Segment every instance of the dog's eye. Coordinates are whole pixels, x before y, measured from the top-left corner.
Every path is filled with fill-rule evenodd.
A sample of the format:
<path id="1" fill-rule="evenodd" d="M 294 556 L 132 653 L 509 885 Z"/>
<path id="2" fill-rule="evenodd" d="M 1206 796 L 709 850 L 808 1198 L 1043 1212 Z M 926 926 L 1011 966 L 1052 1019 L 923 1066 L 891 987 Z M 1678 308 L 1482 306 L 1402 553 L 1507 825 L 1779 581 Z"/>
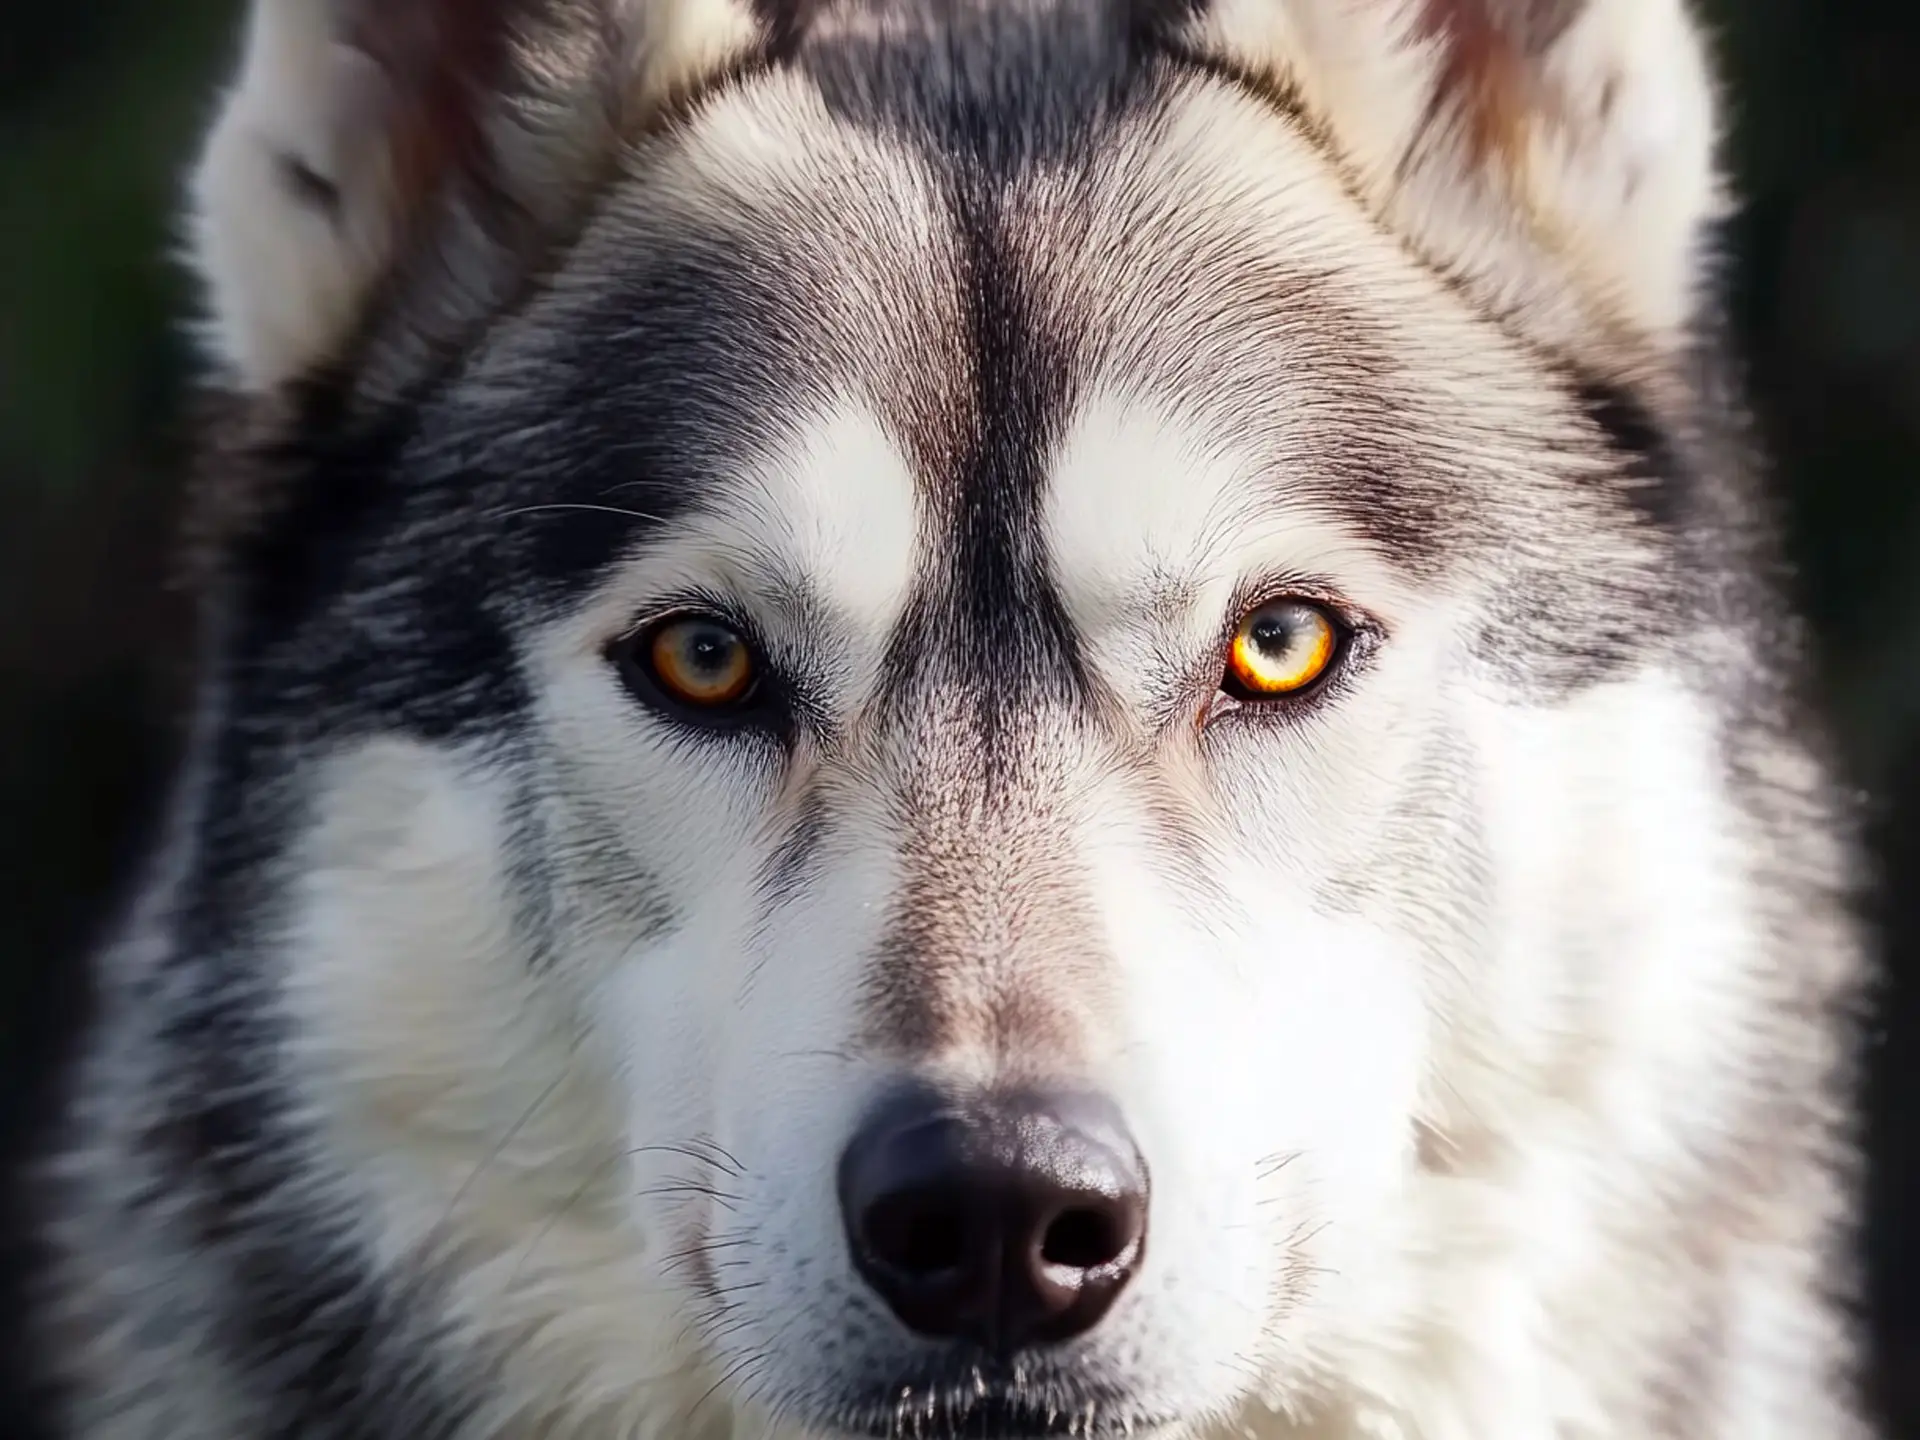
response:
<path id="1" fill-rule="evenodd" d="M 1222 689 L 1236 699 L 1259 701 L 1300 694 L 1328 673 L 1338 656 L 1344 635 L 1338 621 L 1321 606 L 1299 599 L 1278 599 L 1259 606 L 1242 618 L 1231 639 Z"/>
<path id="2" fill-rule="evenodd" d="M 675 705 L 706 712 L 736 711 L 753 699 L 760 679 L 758 663 L 750 642 L 723 621 L 711 616 L 682 614 L 661 620 L 621 642 L 615 651 L 624 668 L 646 688 Z"/>

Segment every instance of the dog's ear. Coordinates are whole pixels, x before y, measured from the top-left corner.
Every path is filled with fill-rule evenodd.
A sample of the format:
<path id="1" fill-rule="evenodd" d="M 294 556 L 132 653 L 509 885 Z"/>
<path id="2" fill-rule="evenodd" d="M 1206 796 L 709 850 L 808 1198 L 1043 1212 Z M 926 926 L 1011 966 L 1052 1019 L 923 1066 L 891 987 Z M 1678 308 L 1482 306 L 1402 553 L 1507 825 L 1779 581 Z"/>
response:
<path id="1" fill-rule="evenodd" d="M 620 137 L 678 88 L 755 43 L 758 26 L 746 4 L 730 0 L 252 0 L 239 70 L 208 138 L 192 180 L 190 248 L 207 290 L 210 346 L 239 390 L 266 391 L 330 361 L 354 331 L 372 291 L 400 264 L 414 264 L 434 295 L 410 297 L 420 325 L 448 330 L 497 295 L 527 248 L 555 232 Z"/>
<path id="2" fill-rule="evenodd" d="M 1358 191 L 1392 228 L 1493 306 L 1552 344 L 1603 332 L 1634 348 L 1665 350 L 1684 341 L 1700 298 L 1703 232 L 1724 206 L 1716 169 L 1716 103 L 1699 32 L 1683 0 L 1217 0 L 1194 21 L 1197 45 L 1292 92 L 1321 125 Z"/>

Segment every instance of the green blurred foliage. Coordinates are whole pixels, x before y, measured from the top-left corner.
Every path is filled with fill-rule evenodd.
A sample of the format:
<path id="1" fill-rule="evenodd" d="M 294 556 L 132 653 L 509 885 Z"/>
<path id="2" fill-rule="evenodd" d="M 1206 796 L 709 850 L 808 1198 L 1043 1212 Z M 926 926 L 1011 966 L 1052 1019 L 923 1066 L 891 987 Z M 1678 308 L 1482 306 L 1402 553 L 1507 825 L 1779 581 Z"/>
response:
<path id="1" fill-rule="evenodd" d="M 85 503 L 91 479 L 142 440 L 180 359 L 171 333 L 187 310 L 183 275 L 173 263 L 176 186 L 210 101 L 217 62 L 233 47 L 233 3 L 171 3 L 165 25 L 138 26 L 131 11 L 112 44 L 99 39 L 23 97 L 16 92 L 0 117 L 0 194 L 6 206 L 0 241 L 0 463 L 10 485 L 32 488 L 39 503 Z"/>
<path id="2" fill-rule="evenodd" d="M 134 797 L 165 745 L 166 673 L 148 662 L 178 647 L 182 606 L 163 601 L 163 535 L 181 474 L 175 424 L 189 359 L 180 320 L 189 314 L 190 290 L 172 238 L 180 176 L 234 37 L 238 5 L 175 0 L 163 25 L 134 4 L 8 7 L 20 30 L 0 52 L 0 378 L 0 915 L 0 1021 L 13 1014 L 49 965 L 67 961 L 103 897 Z"/>

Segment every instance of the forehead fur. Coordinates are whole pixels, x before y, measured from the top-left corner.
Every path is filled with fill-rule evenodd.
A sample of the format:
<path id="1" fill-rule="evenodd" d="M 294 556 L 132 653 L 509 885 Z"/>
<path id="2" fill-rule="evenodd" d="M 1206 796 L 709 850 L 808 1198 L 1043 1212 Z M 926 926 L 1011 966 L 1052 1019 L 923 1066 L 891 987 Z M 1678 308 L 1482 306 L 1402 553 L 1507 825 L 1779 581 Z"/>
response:
<path id="1" fill-rule="evenodd" d="M 961 494 L 1041 490 L 1078 415 L 1120 407 L 1175 418 L 1191 442 L 1231 455 L 1253 499 L 1315 512 L 1416 570 L 1444 548 L 1455 564 L 1510 546 L 1514 533 L 1542 523 L 1633 532 L 1641 512 L 1637 456 L 1573 365 L 1541 355 L 1424 266 L 1350 194 L 1311 127 L 1242 86 L 1111 29 L 1111 10 L 962 9 L 957 38 L 888 9 L 811 36 L 793 65 L 719 88 L 677 125 L 638 146 L 595 219 L 541 296 L 497 331 L 455 394 L 453 433 L 501 430 L 510 448 L 565 449 L 569 430 L 598 446 L 644 445 L 665 410 L 684 443 L 659 475 L 636 464 L 623 483 L 692 495 L 796 442 L 795 429 L 852 405 L 872 415 L 905 460 L 925 504 L 948 517 Z M 1050 71 L 1052 46 L 1079 59 Z"/>
<path id="2" fill-rule="evenodd" d="M 389 610 L 421 591 L 415 625 L 464 631 L 486 622 L 470 653 L 502 656 L 522 599 L 589 589 L 643 540 L 692 510 L 739 504 L 741 476 L 788 484 L 784 459 L 814 450 L 824 417 L 845 417 L 901 461 L 918 582 L 903 605 L 891 675 L 905 694 L 916 667 L 957 665 L 976 680 L 983 713 L 1083 696 L 1088 681 L 1059 566 L 1067 516 L 1101 514 L 1104 546 L 1130 535 L 1136 569 L 1166 530 L 1155 488 L 1190 494 L 1215 531 L 1308 520 L 1408 575 L 1438 581 L 1440 561 L 1488 595 L 1489 653 L 1515 674 L 1579 681 L 1645 660 L 1649 634 L 1676 635 L 1677 569 L 1657 561 L 1691 485 L 1683 448 L 1634 392 L 1601 385 L 1480 307 L 1354 194 L 1323 133 L 1286 99 L 1180 50 L 1122 6 L 1068 4 L 835 11 L 766 63 L 715 81 L 622 150 L 581 228 L 474 343 L 370 422 L 345 423 L 338 404 L 307 405 L 270 458 L 297 499 L 237 561 L 259 572 L 250 601 L 262 642 L 308 654 L 271 600 L 306 574 L 380 592 Z M 1166 421 L 1110 473 L 1086 466 L 1092 416 Z M 459 549 L 429 584 L 417 561 L 424 543 Z M 1166 559 L 1188 572 L 1225 562 L 1218 547 Z M 318 553 L 351 545 L 351 568 Z"/>

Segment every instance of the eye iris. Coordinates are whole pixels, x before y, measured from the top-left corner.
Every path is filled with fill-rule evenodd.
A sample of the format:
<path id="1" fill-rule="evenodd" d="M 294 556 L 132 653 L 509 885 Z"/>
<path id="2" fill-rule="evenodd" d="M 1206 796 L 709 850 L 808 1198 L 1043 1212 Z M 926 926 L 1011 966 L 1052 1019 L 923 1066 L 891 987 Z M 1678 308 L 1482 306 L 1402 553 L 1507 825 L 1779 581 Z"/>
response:
<path id="1" fill-rule="evenodd" d="M 652 667 L 663 686 L 680 700 L 703 705 L 723 704 L 742 697 L 753 680 L 753 667 L 746 644 L 738 635 L 712 622 L 685 621 L 667 625 L 654 637 L 651 648 Z"/>
<path id="2" fill-rule="evenodd" d="M 1332 622 L 1316 608 L 1304 604 L 1292 603 L 1261 608 L 1242 623 L 1233 641 L 1230 659 L 1231 678 L 1241 687 L 1254 694 L 1275 695 L 1296 691 L 1311 683 L 1326 670 L 1333 656 L 1336 638 Z"/>

